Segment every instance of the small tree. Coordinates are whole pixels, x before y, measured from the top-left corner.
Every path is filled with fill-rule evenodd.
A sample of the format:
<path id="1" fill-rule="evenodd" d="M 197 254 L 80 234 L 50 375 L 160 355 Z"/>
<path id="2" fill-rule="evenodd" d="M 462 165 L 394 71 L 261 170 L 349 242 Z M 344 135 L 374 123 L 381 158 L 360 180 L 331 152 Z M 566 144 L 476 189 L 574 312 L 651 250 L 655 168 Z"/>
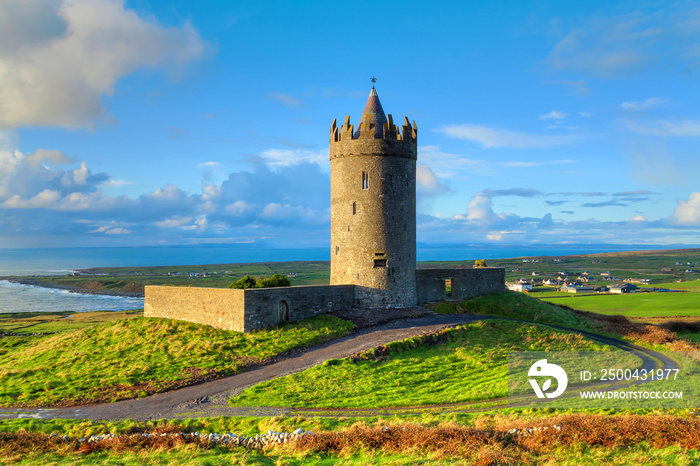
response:
<path id="1" fill-rule="evenodd" d="M 287 277 L 280 274 L 275 274 L 270 277 L 263 279 L 259 281 L 257 286 L 260 288 L 281 287 L 291 286 L 291 281 Z"/>
<path id="2" fill-rule="evenodd" d="M 237 289 L 242 289 L 255 288 L 257 285 L 256 279 L 250 275 L 246 275 L 239 280 L 231 283 L 228 288 Z"/>
<path id="3" fill-rule="evenodd" d="M 486 261 L 482 259 L 478 260 L 476 260 L 474 264 L 474 268 L 478 268 L 487 267 Z"/>

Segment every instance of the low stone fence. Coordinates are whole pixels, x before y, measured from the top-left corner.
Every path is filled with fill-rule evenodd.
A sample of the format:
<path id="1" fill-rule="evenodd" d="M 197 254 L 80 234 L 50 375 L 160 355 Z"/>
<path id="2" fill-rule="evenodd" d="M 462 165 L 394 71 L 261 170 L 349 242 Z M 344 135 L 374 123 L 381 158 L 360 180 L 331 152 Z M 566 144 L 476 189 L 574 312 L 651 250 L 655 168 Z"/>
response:
<path id="1" fill-rule="evenodd" d="M 419 304 L 423 303 L 448 299 L 459 300 L 481 295 L 505 291 L 505 268 L 486 267 L 484 268 L 447 269 L 416 269 L 416 285 Z"/>

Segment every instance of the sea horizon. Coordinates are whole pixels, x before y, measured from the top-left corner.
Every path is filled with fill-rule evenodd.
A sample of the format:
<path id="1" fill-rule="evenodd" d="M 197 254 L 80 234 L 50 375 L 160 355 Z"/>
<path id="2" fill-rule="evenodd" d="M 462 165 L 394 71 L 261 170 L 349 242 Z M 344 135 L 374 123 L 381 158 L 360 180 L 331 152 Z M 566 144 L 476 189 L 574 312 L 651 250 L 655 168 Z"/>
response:
<path id="1" fill-rule="evenodd" d="M 0 248 L 0 276 L 56 275 L 89 268 L 110 267 L 175 266 L 238 263 L 306 261 L 330 261 L 330 247 L 312 248 L 280 248 L 245 245 L 203 244 L 194 245 L 99 247 L 35 248 Z M 417 243 L 417 262 L 434 261 L 471 261 L 479 259 L 498 259 L 539 256 L 560 256 L 641 250 L 690 249 L 697 246 L 679 244 L 667 245 L 589 244 L 560 244 L 554 245 L 532 244 L 525 245 L 511 244 L 434 244 Z"/>

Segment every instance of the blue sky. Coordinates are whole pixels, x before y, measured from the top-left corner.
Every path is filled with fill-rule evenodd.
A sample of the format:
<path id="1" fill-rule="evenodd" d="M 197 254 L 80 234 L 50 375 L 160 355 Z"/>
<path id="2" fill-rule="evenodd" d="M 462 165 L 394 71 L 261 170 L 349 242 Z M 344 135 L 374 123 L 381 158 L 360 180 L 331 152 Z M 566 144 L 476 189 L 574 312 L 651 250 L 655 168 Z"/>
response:
<path id="1" fill-rule="evenodd" d="M 432 2 L 292 2 L 60 0 L 4 0 L 0 6 L 0 247 L 123 246 L 216 243 L 246 243 L 282 247 L 328 246 L 330 222 L 328 139 L 331 122 L 349 115 L 356 124 L 369 93 L 372 75 L 385 111 L 400 121 L 405 115 L 418 124 L 418 241 L 431 243 L 565 244 L 570 243 L 697 244 L 700 237 L 700 79 L 700 2 Z"/>

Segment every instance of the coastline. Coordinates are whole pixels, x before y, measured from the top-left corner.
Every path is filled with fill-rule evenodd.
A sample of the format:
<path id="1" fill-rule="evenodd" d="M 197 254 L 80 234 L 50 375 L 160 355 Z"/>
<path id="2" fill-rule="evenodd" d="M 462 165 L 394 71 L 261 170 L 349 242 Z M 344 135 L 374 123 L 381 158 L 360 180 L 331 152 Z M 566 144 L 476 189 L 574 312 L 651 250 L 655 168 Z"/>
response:
<path id="1" fill-rule="evenodd" d="M 0 280 L 4 280 L 12 283 L 43 288 L 65 290 L 71 293 L 91 295 L 101 295 L 121 297 L 144 298 L 144 293 L 129 292 L 114 290 L 95 290 L 69 285 L 48 283 L 48 282 L 35 278 L 10 276 L 8 277 L 0 277 Z"/>

